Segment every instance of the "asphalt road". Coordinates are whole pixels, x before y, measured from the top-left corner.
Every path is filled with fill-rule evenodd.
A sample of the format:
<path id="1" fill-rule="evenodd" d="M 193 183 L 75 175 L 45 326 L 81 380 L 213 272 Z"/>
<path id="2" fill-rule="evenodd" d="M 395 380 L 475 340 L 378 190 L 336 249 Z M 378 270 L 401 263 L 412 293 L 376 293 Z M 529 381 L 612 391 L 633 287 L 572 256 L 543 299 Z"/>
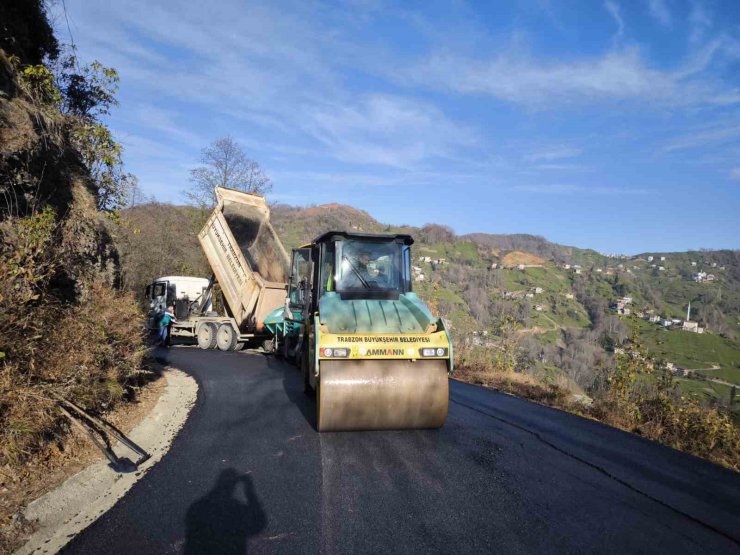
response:
<path id="1" fill-rule="evenodd" d="M 591 421 L 474 386 L 452 381 L 449 419 L 441 430 L 318 434 L 314 429 L 314 402 L 303 395 L 299 372 L 278 360 L 255 353 L 226 353 L 181 347 L 162 354 L 171 364 L 195 376 L 200 386 L 197 404 L 167 455 L 124 498 L 66 547 L 71 553 L 295 553 L 427 553 L 431 552 L 544 553 L 740 553 L 740 476 L 703 461 Z"/>

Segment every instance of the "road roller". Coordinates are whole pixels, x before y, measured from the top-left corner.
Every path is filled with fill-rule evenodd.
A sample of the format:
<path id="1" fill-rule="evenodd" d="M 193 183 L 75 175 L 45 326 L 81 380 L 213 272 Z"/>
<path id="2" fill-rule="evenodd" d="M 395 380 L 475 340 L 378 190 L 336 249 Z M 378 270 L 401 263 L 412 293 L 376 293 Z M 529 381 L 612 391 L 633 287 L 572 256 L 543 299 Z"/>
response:
<path id="1" fill-rule="evenodd" d="M 284 306 L 266 317 L 265 325 L 274 335 L 276 352 L 295 361 L 302 373 L 306 393 L 316 397 L 316 422 L 318 432 L 439 428 L 447 418 L 449 393 L 448 376 L 453 371 L 453 345 L 449 331 L 442 318 L 436 318 L 412 290 L 411 257 L 412 236 L 405 234 L 372 234 L 331 231 L 321 235 L 309 244 L 293 250 L 290 280 Z"/>

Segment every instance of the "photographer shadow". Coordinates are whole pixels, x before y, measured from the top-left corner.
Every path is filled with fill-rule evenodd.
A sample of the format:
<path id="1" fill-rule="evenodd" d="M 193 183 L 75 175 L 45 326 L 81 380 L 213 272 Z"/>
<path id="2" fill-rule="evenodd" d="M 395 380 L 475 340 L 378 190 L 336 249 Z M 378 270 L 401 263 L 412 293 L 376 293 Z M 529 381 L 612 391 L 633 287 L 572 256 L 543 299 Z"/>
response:
<path id="1" fill-rule="evenodd" d="M 205 553 L 236 554 L 247 553 L 247 539 L 257 534 L 265 528 L 267 519 L 255 491 L 251 477 L 245 474 L 241 475 L 232 467 L 221 472 L 213 489 L 189 507 L 186 517 L 186 540 L 184 552 L 188 554 Z M 243 485 L 243 492 L 238 488 Z"/>

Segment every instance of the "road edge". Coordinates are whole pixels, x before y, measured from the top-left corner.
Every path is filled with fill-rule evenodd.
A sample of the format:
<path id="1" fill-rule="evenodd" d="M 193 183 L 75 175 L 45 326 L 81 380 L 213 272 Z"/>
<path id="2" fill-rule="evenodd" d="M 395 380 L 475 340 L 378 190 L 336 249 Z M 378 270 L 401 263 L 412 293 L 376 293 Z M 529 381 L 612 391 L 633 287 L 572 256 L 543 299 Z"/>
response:
<path id="1" fill-rule="evenodd" d="M 128 473 L 114 472 L 105 460 L 95 462 L 69 478 L 58 487 L 29 504 L 23 511 L 24 518 L 37 524 L 37 529 L 23 546 L 15 551 L 16 555 L 36 553 L 55 553 L 62 549 L 67 543 L 108 510 L 165 455 L 175 437 L 186 421 L 196 401 L 198 388 L 196 380 L 178 369 L 167 367 L 162 371 L 167 383 L 165 390 L 150 413 L 130 432 L 129 437 L 152 456 L 134 472 Z M 119 443 L 115 448 L 116 453 L 125 453 Z"/>

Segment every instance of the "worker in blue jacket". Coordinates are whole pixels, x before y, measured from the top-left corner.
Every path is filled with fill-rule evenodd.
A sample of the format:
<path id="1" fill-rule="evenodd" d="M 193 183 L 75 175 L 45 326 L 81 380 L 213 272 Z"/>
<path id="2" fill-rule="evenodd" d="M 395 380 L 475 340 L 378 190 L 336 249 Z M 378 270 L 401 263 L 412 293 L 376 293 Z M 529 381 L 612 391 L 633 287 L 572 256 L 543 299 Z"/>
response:
<path id="1" fill-rule="evenodd" d="M 171 327 L 173 323 L 178 322 L 174 314 L 174 306 L 169 306 L 163 314 L 160 320 L 159 325 L 160 325 L 159 332 L 160 343 L 162 346 L 169 347 L 171 342 Z"/>

